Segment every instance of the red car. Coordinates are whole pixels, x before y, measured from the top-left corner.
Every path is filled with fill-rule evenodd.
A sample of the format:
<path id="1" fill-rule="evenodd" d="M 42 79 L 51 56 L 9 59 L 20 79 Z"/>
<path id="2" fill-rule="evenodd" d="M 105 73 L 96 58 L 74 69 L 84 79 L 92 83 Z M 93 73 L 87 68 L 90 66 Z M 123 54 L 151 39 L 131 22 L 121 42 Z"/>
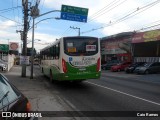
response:
<path id="1" fill-rule="evenodd" d="M 111 67 L 111 71 L 121 71 L 125 70 L 125 68 L 129 66 L 131 63 L 132 62 L 122 62 L 124 63 L 120 63 Z"/>

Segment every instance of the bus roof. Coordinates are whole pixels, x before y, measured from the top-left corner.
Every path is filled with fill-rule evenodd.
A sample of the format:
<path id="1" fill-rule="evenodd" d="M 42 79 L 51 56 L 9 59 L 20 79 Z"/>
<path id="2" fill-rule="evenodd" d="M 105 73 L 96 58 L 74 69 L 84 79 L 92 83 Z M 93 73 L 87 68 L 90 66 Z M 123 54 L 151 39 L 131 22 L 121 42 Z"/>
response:
<path id="1" fill-rule="evenodd" d="M 53 46 L 54 45 L 56 45 L 61 39 L 68 38 L 96 38 L 98 37 L 85 36 L 69 36 L 65 37 L 62 37 L 59 39 L 55 41 L 51 44 L 40 50 L 41 51 L 45 50 Z"/>
<path id="2" fill-rule="evenodd" d="M 59 39 L 55 41 L 49 45 L 40 50 L 41 51 L 45 50 L 51 47 L 56 44 L 61 40 Z"/>

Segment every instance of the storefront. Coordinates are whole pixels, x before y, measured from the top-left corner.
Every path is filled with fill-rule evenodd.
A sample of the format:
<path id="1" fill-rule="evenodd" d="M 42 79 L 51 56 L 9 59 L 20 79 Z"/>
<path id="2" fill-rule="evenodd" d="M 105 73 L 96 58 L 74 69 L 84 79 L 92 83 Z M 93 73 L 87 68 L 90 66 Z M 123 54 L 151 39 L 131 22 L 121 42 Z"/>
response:
<path id="1" fill-rule="evenodd" d="M 132 49 L 135 63 L 136 62 L 160 62 L 160 29 L 156 30 L 155 30 L 143 32 L 136 33 L 133 35 L 132 42 Z"/>
<path id="2" fill-rule="evenodd" d="M 116 59 L 122 61 L 131 61 L 131 38 L 133 34 L 133 32 L 123 32 L 125 33 L 121 33 L 114 35 L 102 38 L 101 39 L 101 57 L 102 63 L 104 63 L 110 60 L 114 60 Z"/>

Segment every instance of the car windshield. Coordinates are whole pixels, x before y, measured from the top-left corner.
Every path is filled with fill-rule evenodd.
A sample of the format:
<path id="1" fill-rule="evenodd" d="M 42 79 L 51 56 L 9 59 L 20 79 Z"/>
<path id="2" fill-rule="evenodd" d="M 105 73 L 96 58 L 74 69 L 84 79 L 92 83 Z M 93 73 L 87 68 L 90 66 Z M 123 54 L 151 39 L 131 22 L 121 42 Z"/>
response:
<path id="1" fill-rule="evenodd" d="M 5 79 L 1 74 L 0 77 L 0 101 L 1 99 L 0 104 L 0 109 L 4 106 L 18 98 L 19 94 L 19 93 L 14 90 L 11 86 Z"/>

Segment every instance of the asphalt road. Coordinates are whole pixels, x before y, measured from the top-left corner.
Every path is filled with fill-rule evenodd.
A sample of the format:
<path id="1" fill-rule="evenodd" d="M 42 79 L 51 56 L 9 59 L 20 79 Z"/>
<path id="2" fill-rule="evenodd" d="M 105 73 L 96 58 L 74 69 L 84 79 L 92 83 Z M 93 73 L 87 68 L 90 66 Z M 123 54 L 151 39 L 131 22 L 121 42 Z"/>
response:
<path id="1" fill-rule="evenodd" d="M 89 117 L 86 119 L 97 120 L 125 120 L 156 120 L 160 119 L 160 117 L 98 117 L 98 111 L 137 111 L 137 114 L 139 113 L 138 111 L 160 111 L 160 84 L 150 83 L 152 82 L 146 82 L 142 81 L 119 78 L 115 78 L 103 76 L 98 80 L 87 80 L 80 84 L 62 83 L 57 82 L 59 83 L 50 84 L 51 88 L 52 88 L 57 91 L 57 92 L 61 98 L 62 97 L 74 110 L 83 111 L 97 111 L 92 113 L 93 117 Z M 40 74 L 40 70 L 37 66 L 34 68 L 36 76 L 40 79 L 44 79 L 48 82 L 47 78 L 43 77 L 41 73 Z M 82 111 L 82 114 L 86 115 Z M 106 114 L 108 113 L 103 113 Z"/>

